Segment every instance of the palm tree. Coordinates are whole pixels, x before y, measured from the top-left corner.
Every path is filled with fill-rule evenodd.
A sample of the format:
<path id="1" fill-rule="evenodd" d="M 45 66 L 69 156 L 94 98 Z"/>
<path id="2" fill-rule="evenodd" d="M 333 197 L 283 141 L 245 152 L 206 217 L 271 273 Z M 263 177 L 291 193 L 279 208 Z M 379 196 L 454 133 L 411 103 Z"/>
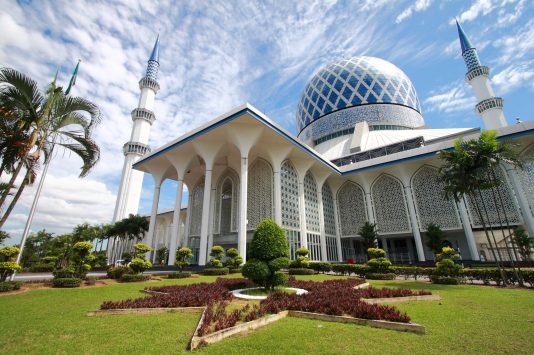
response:
<path id="1" fill-rule="evenodd" d="M 128 217 L 121 220 L 112 225 L 108 233 L 116 238 L 113 239 L 113 246 L 110 248 L 109 243 L 108 244 L 108 248 L 113 249 L 117 249 L 119 240 L 124 242 L 127 241 L 133 241 L 137 242 L 141 240 L 149 228 L 149 222 L 147 218 L 139 215 L 130 214 Z M 120 248 L 124 250 L 124 247 Z"/>
<path id="2" fill-rule="evenodd" d="M 440 170 L 441 177 L 445 183 L 445 194 L 447 198 L 453 198 L 459 203 L 464 196 L 468 196 L 473 203 L 485 234 L 489 246 L 505 285 L 507 281 L 501 265 L 501 255 L 496 253 L 497 244 L 483 193 L 486 190 L 491 190 L 494 198 L 497 215 L 502 231 L 503 227 L 497 202 L 495 198 L 495 191 L 501 182 L 495 178 L 495 171 L 501 163 L 507 163 L 517 166 L 521 166 L 518 156 L 512 146 L 506 143 L 497 142 L 495 131 L 483 131 L 479 139 L 466 141 L 459 139 L 455 141 L 453 150 L 444 150 L 439 153 L 444 163 Z M 505 213 L 503 213 L 507 224 L 509 224 Z M 504 209 L 501 196 L 501 207 Z M 493 239 L 493 243 L 490 237 L 490 232 Z"/>
<path id="3" fill-rule="evenodd" d="M 2 159 L 0 173 L 7 172 L 12 173 L 6 189 L 0 194 L 0 207 L 5 203 L 9 193 L 14 187 L 15 181 L 24 167 L 25 175 L 13 199 L 0 220 L 0 227 L 4 224 L 25 187 L 34 180 L 41 156 L 44 156 L 45 163 L 51 159 L 53 147 L 58 146 L 79 156 L 83 161 L 80 177 L 86 176 L 99 159 L 99 148 L 91 137 L 93 128 L 100 122 L 100 113 L 96 105 L 85 99 L 66 95 L 61 87 L 56 85 L 56 79 L 50 84 L 45 93 L 40 92 L 35 81 L 23 74 L 13 69 L 7 68 L 0 68 L 0 132 L 12 129 L 13 137 L 0 140 L 0 152 Z"/>

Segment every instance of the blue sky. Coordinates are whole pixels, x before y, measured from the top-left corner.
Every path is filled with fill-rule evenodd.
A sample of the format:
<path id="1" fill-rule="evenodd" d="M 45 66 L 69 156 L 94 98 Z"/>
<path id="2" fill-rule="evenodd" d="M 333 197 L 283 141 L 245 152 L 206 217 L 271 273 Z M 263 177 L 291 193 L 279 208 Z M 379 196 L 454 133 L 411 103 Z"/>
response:
<path id="1" fill-rule="evenodd" d="M 316 1 L 131 1 L 22 1 L 0 0 L 0 66 L 13 67 L 34 77 L 44 88 L 59 67 L 61 81 L 66 83 L 78 58 L 83 59 L 74 93 L 92 100 L 101 108 L 104 118 L 94 135 L 102 150 L 101 160 L 89 177 L 78 179 L 80 162 L 74 157 L 59 152 L 51 166 L 32 230 L 43 228 L 61 234 L 81 222 L 98 223 L 109 222 L 112 216 L 123 161 L 122 146 L 129 138 L 131 127 L 130 111 L 137 105 L 139 91 L 137 82 L 142 76 L 157 33 L 161 36 L 159 81 L 162 88 L 157 96 L 155 111 L 157 119 L 152 128 L 150 145 L 155 148 L 242 103 L 249 102 L 295 134 L 295 109 L 304 86 L 316 71 L 333 60 L 344 56 L 369 55 L 389 60 L 403 70 L 411 79 L 417 90 L 426 123 L 432 127 L 479 127 L 482 121 L 474 114 L 475 97 L 463 78 L 466 70 L 461 57 L 454 20 L 458 16 L 472 42 L 477 48 L 483 64 L 491 67 L 494 91 L 505 99 L 505 114 L 511 125 L 517 116 L 524 120 L 532 119 L 534 86 L 534 6 L 531 1 L 515 0 L 434 1 L 430 0 Z M 21 232 L 35 189 L 27 189 L 6 227 L 16 241 Z M 145 176 L 140 212 L 149 212 L 152 196 L 152 178 Z M 166 182 L 163 191 L 159 208 L 172 207 L 174 192 L 173 182 Z"/>

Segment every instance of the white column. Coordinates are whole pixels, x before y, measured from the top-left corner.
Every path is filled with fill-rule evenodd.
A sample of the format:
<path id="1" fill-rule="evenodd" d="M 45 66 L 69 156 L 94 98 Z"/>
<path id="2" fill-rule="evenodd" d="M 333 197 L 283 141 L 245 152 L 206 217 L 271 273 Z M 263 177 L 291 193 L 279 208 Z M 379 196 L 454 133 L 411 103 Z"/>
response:
<path id="1" fill-rule="evenodd" d="M 318 205 L 319 215 L 320 231 L 320 235 L 321 251 L 322 261 L 328 261 L 325 230 L 324 221 L 323 199 L 322 194 L 322 188 L 318 188 Z"/>
<path id="2" fill-rule="evenodd" d="M 282 226 L 282 214 L 281 191 L 281 184 L 280 165 L 274 167 L 273 175 L 274 183 L 274 213 L 275 221 L 278 225 Z"/>
<path id="3" fill-rule="evenodd" d="M 415 241 L 417 253 L 419 261 L 425 261 L 424 251 L 420 233 L 418 225 L 414 202 L 413 199 L 411 189 L 409 186 L 404 186 L 405 194 L 407 201 L 411 226 Z"/>
<path id="4" fill-rule="evenodd" d="M 341 245 L 340 230 L 339 226 L 338 209 L 338 203 L 336 198 L 335 197 L 333 198 L 334 210 L 335 225 L 336 235 L 336 240 L 338 255 L 338 261 L 341 262 L 343 261 L 342 249 Z"/>
<path id="5" fill-rule="evenodd" d="M 189 234 L 191 218 L 191 209 L 190 211 L 191 205 L 191 191 L 189 191 L 188 199 L 188 203 L 186 213 L 185 219 L 184 234 L 183 240 L 181 242 L 181 246 L 184 247 L 188 247 L 189 245 Z"/>
<path id="6" fill-rule="evenodd" d="M 241 157 L 240 174 L 239 204 L 239 215 L 238 238 L 238 248 L 240 256 L 243 258 L 243 263 L 247 262 L 246 261 L 246 257 L 247 227 L 247 205 L 248 183 L 248 152 L 247 155 Z"/>
<path id="7" fill-rule="evenodd" d="M 305 203 L 304 186 L 304 176 L 299 176 L 298 188 L 299 200 L 300 223 L 300 243 L 301 248 L 308 248 L 307 237 L 306 230 L 307 232 L 306 219 Z"/>
<path id="8" fill-rule="evenodd" d="M 528 233 L 531 238 L 534 238 L 534 219 L 530 211 L 529 201 L 528 200 L 516 170 L 511 166 L 507 163 L 506 169 L 510 177 L 511 183 L 519 204 L 522 217 Z"/>
<path id="9" fill-rule="evenodd" d="M 208 232 L 209 222 L 210 202 L 211 188 L 212 172 L 211 167 L 206 167 L 206 170 L 204 186 L 204 193 L 203 198 L 201 228 L 199 258 L 199 265 L 202 266 L 206 265 L 207 257 Z"/>
<path id="10" fill-rule="evenodd" d="M 173 217 L 173 225 L 171 237 L 170 241 L 169 252 L 168 265 L 174 265 L 176 258 L 176 254 L 177 244 L 180 239 L 180 217 L 181 203 L 183 191 L 183 180 L 178 179 L 177 183 L 175 203 Z"/>
<path id="11" fill-rule="evenodd" d="M 456 203 L 459 213 L 461 221 L 465 235 L 469 250 L 470 255 L 473 260 L 479 260 L 479 256 L 474 237 L 465 203 L 465 199 L 461 199 L 463 200 L 458 203 Z"/>
<path id="12" fill-rule="evenodd" d="M 159 202 L 161 183 L 160 181 L 155 181 L 154 191 L 153 196 L 153 202 L 151 211 L 151 215 L 149 224 L 149 228 L 147 238 L 147 245 L 152 247 L 154 240 L 156 223 L 157 213 L 158 206 Z M 155 255 L 155 250 L 148 254 L 148 261 L 153 259 L 151 256 Z"/>
<path id="13" fill-rule="evenodd" d="M 208 258 L 209 260 L 209 255 L 213 246 L 213 233 L 214 219 L 215 207 L 216 193 L 216 189 L 212 188 L 211 194 L 210 211 L 209 226 L 208 243 L 207 252 Z"/>

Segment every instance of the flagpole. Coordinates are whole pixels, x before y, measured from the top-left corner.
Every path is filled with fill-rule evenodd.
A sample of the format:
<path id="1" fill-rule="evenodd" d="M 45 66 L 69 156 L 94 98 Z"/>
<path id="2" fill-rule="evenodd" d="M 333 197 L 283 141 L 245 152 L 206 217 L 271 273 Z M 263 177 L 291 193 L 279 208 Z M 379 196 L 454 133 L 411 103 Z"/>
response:
<path id="1" fill-rule="evenodd" d="M 47 173 L 52 157 L 58 135 L 56 131 L 53 138 L 51 148 L 46 160 L 41 177 L 37 189 L 26 223 L 25 227 L 23 232 L 18 254 L 16 259 L 16 263 L 19 264 L 21 260 L 26 240 L 29 234 L 30 229 L 36 209 Z M 75 83 L 78 70 L 81 60 L 79 59 L 77 64 L 74 70 L 67 89 L 64 95 L 68 95 L 72 87 Z M 14 271 L 10 278 L 13 282 L 16 275 L 16 271 Z M 57 71 L 54 80 L 54 84 L 57 78 Z"/>

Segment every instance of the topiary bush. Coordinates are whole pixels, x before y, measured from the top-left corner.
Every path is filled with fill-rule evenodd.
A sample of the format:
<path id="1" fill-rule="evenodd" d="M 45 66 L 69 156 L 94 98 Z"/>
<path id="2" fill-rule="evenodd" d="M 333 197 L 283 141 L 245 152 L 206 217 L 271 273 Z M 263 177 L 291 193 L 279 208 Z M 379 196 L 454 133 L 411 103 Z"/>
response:
<path id="1" fill-rule="evenodd" d="M 36 264 L 31 266 L 30 268 L 30 272 L 51 272 L 54 270 L 55 266 L 55 264 L 53 263 L 43 263 L 39 264 Z"/>
<path id="2" fill-rule="evenodd" d="M 167 277 L 167 278 L 171 279 L 175 279 L 188 278 L 192 276 L 191 272 L 188 272 L 182 271 L 180 272 L 176 272 L 170 273 Z"/>
<path id="3" fill-rule="evenodd" d="M 385 252 L 383 249 L 377 248 L 370 248 L 366 250 L 369 257 L 369 259 L 381 258 L 385 258 L 386 253 Z"/>
<path id="4" fill-rule="evenodd" d="M 313 269 L 303 268 L 291 268 L 288 270 L 290 275 L 311 275 L 315 274 L 315 271 Z"/>
<path id="5" fill-rule="evenodd" d="M 81 283 L 81 278 L 69 277 L 67 278 L 53 278 L 52 283 L 53 287 L 60 288 L 74 288 L 79 287 Z"/>
<path id="6" fill-rule="evenodd" d="M 289 247 L 287 238 L 284 230 L 273 221 L 269 219 L 263 219 L 257 226 L 251 242 L 249 252 L 250 258 L 242 269 L 242 274 L 250 280 L 266 289 L 273 291 L 276 286 L 284 284 L 287 280 L 287 275 L 281 272 L 280 269 L 289 267 Z"/>
<path id="7" fill-rule="evenodd" d="M 368 279 L 373 280 L 392 280 L 396 278 L 396 274 L 394 273 L 380 273 L 368 272 L 365 277 Z"/>
<path id="8" fill-rule="evenodd" d="M 107 271 L 107 276 L 112 279 L 120 279 L 122 275 L 123 275 L 129 272 L 130 271 L 128 267 L 124 266 L 120 266 L 116 267 L 110 267 Z"/>
<path id="9" fill-rule="evenodd" d="M 221 268 L 223 267 L 223 263 L 221 261 L 225 254 L 224 253 L 224 248 L 220 246 L 213 246 L 209 255 L 213 257 L 209 260 L 208 265 L 212 268 Z"/>
<path id="10" fill-rule="evenodd" d="M 203 270 L 203 274 L 205 275 L 212 276 L 216 276 L 225 275 L 229 274 L 229 269 L 225 267 L 217 267 L 215 268 L 207 268 Z"/>
<path id="11" fill-rule="evenodd" d="M 309 268 L 317 272 L 324 273 L 332 271 L 332 264 L 328 262 L 310 262 L 308 268 Z"/>
<path id="12" fill-rule="evenodd" d="M 146 281 L 150 280 L 151 276 L 149 275 L 145 275 L 140 273 L 138 274 L 123 274 L 120 279 L 121 282 L 139 282 Z"/>
<path id="13" fill-rule="evenodd" d="M 430 279 L 433 283 L 442 284 L 457 284 L 462 283 L 463 280 L 461 276 L 462 270 L 462 265 L 456 264 L 454 260 L 459 259 L 459 255 L 453 248 L 447 247 L 442 248 L 442 253 L 435 255 L 438 261 L 436 264 L 436 268 L 432 275 L 431 274 Z"/>
<path id="14" fill-rule="evenodd" d="M 193 255 L 191 248 L 183 247 L 177 250 L 175 266 L 176 267 L 183 271 L 185 267 L 189 266 L 189 260 Z"/>
<path id="15" fill-rule="evenodd" d="M 4 247 L 0 249 L 0 282 L 4 282 L 16 271 L 21 270 L 21 266 L 15 261 L 17 256 L 19 252 L 19 248 L 15 247 Z"/>
<path id="16" fill-rule="evenodd" d="M 77 276 L 79 276 L 77 272 L 74 267 L 70 266 L 62 269 L 57 269 L 53 271 L 53 275 L 55 279 L 72 278 L 80 278 Z"/>
<path id="17" fill-rule="evenodd" d="M 367 267 L 365 275 L 366 278 L 371 279 L 385 280 L 394 279 L 396 276 L 392 268 L 392 264 L 385 256 L 385 250 L 378 248 L 369 248 L 367 252 L 370 258 L 366 264 Z"/>
<path id="18" fill-rule="evenodd" d="M 134 259 L 130 262 L 129 267 L 133 274 L 142 274 L 146 270 L 152 267 L 152 263 L 146 260 L 145 254 L 153 250 L 154 249 L 145 244 L 141 243 L 133 244 L 134 251 L 135 249 L 134 255 Z"/>
<path id="19" fill-rule="evenodd" d="M 224 267 L 225 266 L 229 268 L 232 274 L 232 270 L 238 269 L 238 272 L 240 272 L 239 268 L 240 266 L 243 262 L 243 258 L 239 255 L 239 251 L 235 248 L 230 248 L 226 250 L 226 254 L 227 258 L 224 263 Z"/>
<path id="20" fill-rule="evenodd" d="M 296 260 L 292 261 L 289 266 L 291 268 L 297 268 L 301 269 L 308 268 L 309 264 L 310 264 L 309 259 L 307 256 L 309 254 L 309 250 L 306 248 L 297 248 L 295 252 L 297 257 Z"/>

